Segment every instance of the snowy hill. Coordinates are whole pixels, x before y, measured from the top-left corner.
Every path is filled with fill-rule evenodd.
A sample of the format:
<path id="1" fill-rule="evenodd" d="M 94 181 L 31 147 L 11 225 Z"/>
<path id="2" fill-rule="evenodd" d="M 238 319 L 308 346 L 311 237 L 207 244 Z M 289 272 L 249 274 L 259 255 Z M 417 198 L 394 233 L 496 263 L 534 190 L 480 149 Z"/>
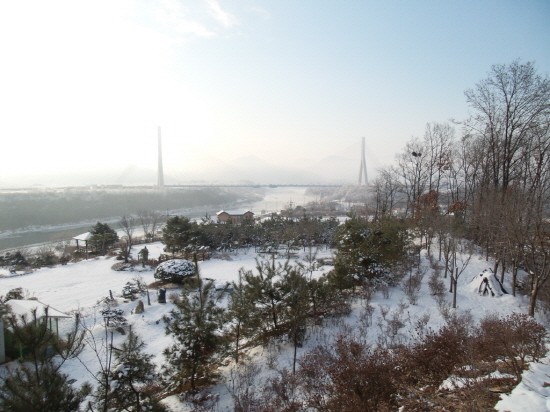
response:
<path id="1" fill-rule="evenodd" d="M 0 295 L 5 295 L 9 290 L 20 287 L 32 296 L 60 311 L 70 313 L 79 309 L 84 315 L 84 322 L 100 340 L 104 330 L 100 325 L 97 302 L 112 292 L 118 300 L 120 308 L 136 333 L 143 338 L 147 345 L 145 351 L 154 355 L 153 361 L 160 365 L 164 359 L 162 352 L 170 343 L 172 338 L 164 333 L 164 324 L 161 319 L 175 307 L 172 303 L 158 304 L 155 290 L 151 290 L 151 306 L 144 297 L 145 309 L 144 314 L 134 314 L 136 302 L 125 302 L 121 297 L 121 290 L 127 282 L 140 275 L 148 285 L 154 281 L 152 268 L 136 266 L 134 271 L 115 271 L 111 268 L 117 261 L 113 258 L 101 257 L 96 259 L 50 268 L 44 268 L 22 276 L 12 276 L 5 270 L 0 270 Z M 423 258 L 422 265 L 428 272 L 424 277 L 417 303 L 413 305 L 409 303 L 403 290 L 399 287 L 393 288 L 386 294 L 376 293 L 370 302 L 374 310 L 372 317 L 373 321 L 366 336 L 371 343 L 376 343 L 382 328 L 375 326 L 377 322 L 383 323 L 382 318 L 400 317 L 405 326 L 398 332 L 404 336 L 412 332 L 419 321 L 428 319 L 427 327 L 437 329 L 446 323 L 428 289 L 429 268 L 427 259 Z M 514 297 L 508 294 L 479 294 L 480 274 L 493 264 L 480 258 L 472 259 L 458 284 L 458 303 L 457 314 L 471 314 L 475 322 L 490 314 L 506 315 L 515 312 L 526 313 L 526 300 L 521 297 Z M 544 383 L 550 373 L 550 367 L 547 363 L 532 364 L 530 370 L 524 373 L 523 382 L 509 395 L 500 395 L 503 399 L 497 406 L 497 410 L 538 412 L 550 410 L 550 388 Z M 230 255 L 230 259 L 212 259 L 200 263 L 200 269 L 203 277 L 213 279 L 219 284 L 237 280 L 240 267 L 252 270 L 256 267 L 256 253 L 242 250 L 237 254 Z M 364 322 L 362 318 L 362 302 L 360 298 L 353 303 L 350 315 L 338 321 L 326 322 L 324 329 L 317 326 L 309 328 L 303 347 L 297 349 L 299 357 L 318 345 L 346 328 L 359 329 Z M 259 381 L 265 380 L 273 370 L 273 365 L 283 368 L 291 365 L 293 356 L 293 346 L 283 338 L 266 348 L 252 348 L 248 354 L 250 361 L 262 369 L 255 378 Z M 80 384 L 86 381 L 94 381 L 89 372 L 97 373 L 98 369 L 96 355 L 89 347 L 81 354 L 81 361 L 72 360 L 63 366 L 63 371 Z M 226 383 L 222 382 L 213 388 L 213 392 L 219 395 L 220 410 L 232 410 L 232 400 Z M 165 401 L 173 411 L 187 411 L 186 407 L 173 395 Z M 162 252 L 163 245 L 158 243 L 148 245 L 150 258 L 156 259 Z M 319 250 L 316 258 L 331 258 L 333 253 L 329 250 Z M 313 276 L 318 276 L 329 271 L 333 267 L 323 266 L 313 272 Z M 231 363 L 221 371 L 228 380 L 233 369 Z M 114 346 L 120 345 L 125 337 L 116 332 Z M 167 293 L 179 293 L 179 288 Z M 303 253 L 296 259 L 304 259 Z"/>

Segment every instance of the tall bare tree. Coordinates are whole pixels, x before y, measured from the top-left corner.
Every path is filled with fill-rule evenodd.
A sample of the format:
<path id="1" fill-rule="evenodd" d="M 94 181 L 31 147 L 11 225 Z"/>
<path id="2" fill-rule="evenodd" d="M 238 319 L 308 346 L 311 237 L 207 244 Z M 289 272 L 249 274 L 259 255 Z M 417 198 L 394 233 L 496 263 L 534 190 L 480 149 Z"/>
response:
<path id="1" fill-rule="evenodd" d="M 452 151 L 455 134 L 454 128 L 449 123 L 427 123 L 424 138 L 424 145 L 427 158 L 428 191 L 433 190 L 439 192 L 443 183 L 446 181 L 445 176 L 448 175 L 452 162 Z"/>
<path id="2" fill-rule="evenodd" d="M 399 172 L 395 167 L 390 166 L 378 169 L 378 176 L 369 187 L 375 205 L 374 220 L 377 221 L 386 216 L 391 215 L 393 210 L 397 205 L 401 198 L 402 185 L 399 179 Z"/>
<path id="3" fill-rule="evenodd" d="M 414 138 L 405 145 L 403 152 L 397 155 L 398 168 L 402 179 L 403 188 L 407 198 L 406 213 L 412 213 L 414 203 L 419 196 L 424 192 L 428 184 L 429 178 L 428 173 L 426 149 L 424 142 L 417 138 Z"/>
<path id="4" fill-rule="evenodd" d="M 508 65 L 502 64 L 492 66 L 488 77 L 477 84 L 475 88 L 465 92 L 468 103 L 477 112 L 464 125 L 469 132 L 483 141 L 487 163 L 485 171 L 485 182 L 495 187 L 501 187 L 505 190 L 511 183 L 520 179 L 526 171 L 525 162 L 533 150 L 538 150 L 534 141 L 548 139 L 548 125 L 550 118 L 550 80 L 537 74 L 533 62 L 522 63 L 517 60 Z"/>
<path id="5" fill-rule="evenodd" d="M 474 192 L 475 204 L 471 223 L 483 239 L 476 239 L 484 245 L 487 254 L 492 253 L 498 264 L 506 264 L 512 270 L 512 291 L 515 292 L 515 279 L 520 260 L 528 273 L 530 280 L 530 301 L 529 314 L 533 316 L 540 290 L 550 277 L 550 258 L 548 216 L 550 185 L 550 78 L 537 74 L 533 63 L 528 62 L 524 64 L 517 60 L 508 65 L 493 65 L 486 79 L 477 84 L 475 89 L 465 91 L 467 101 L 476 112 L 464 125 L 475 154 L 470 151 L 469 157 L 470 163 L 477 172 Z"/>

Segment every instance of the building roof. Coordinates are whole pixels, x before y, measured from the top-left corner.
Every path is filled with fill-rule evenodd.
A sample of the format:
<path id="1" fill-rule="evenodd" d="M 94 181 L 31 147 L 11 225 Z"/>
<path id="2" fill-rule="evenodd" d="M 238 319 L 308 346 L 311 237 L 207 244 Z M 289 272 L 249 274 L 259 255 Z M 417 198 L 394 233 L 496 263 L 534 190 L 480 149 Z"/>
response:
<path id="1" fill-rule="evenodd" d="M 220 211 L 215 214 L 219 215 L 223 213 L 226 213 L 233 216 L 239 215 L 243 215 L 247 213 L 250 213 L 255 214 L 249 210 L 236 210 L 228 211 L 222 210 Z"/>
<path id="2" fill-rule="evenodd" d="M 19 317 L 25 315 L 32 316 L 32 311 L 36 309 L 37 317 L 39 319 L 44 317 L 47 309 L 47 316 L 50 318 L 69 318 L 72 317 L 51 307 L 37 300 L 10 300 L 5 303 L 10 307 L 10 308 L 13 313 Z"/>
<path id="3" fill-rule="evenodd" d="M 87 232 L 73 237 L 73 239 L 78 240 L 87 241 L 93 236 L 91 232 Z"/>

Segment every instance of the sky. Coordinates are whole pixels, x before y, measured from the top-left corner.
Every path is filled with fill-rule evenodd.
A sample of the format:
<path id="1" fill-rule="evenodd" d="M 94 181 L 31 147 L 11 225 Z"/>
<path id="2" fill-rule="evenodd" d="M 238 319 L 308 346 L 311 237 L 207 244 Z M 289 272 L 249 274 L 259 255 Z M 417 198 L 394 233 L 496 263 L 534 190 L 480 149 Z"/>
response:
<path id="1" fill-rule="evenodd" d="M 250 0 L 153 0 L 35 1 L 0 1 L 0 134 L 2 141 L 0 187 L 13 186 L 29 175 L 36 184 L 52 183 L 51 176 L 91 176 L 83 183 L 116 183 L 112 181 L 93 181 L 94 172 L 137 169 L 157 169 L 157 129 L 161 126 L 165 172 L 198 171 L 224 163 L 239 164 L 253 156 L 268 164 L 295 168 L 306 167 L 331 156 L 349 157 L 352 181 L 358 179 L 361 136 L 366 138 L 369 175 L 378 167 L 390 164 L 409 139 L 423 136 L 426 123 L 466 119 L 470 113 L 463 93 L 485 77 L 493 64 L 508 64 L 514 60 L 533 61 L 540 75 L 550 74 L 550 2 L 543 0 L 447 1 L 425 0 L 406 1 Z"/>

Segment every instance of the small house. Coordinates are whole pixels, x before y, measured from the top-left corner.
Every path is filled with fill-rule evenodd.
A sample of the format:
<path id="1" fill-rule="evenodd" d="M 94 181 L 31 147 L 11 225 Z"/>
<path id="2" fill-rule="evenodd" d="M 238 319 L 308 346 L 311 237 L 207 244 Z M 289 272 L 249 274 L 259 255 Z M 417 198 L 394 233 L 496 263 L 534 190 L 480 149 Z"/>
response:
<path id="1" fill-rule="evenodd" d="M 242 223 L 243 221 L 248 219 L 251 220 L 254 218 L 254 213 L 248 210 L 243 210 L 225 211 L 223 210 L 217 213 L 218 223 L 229 223 L 227 222 L 236 223 Z"/>

